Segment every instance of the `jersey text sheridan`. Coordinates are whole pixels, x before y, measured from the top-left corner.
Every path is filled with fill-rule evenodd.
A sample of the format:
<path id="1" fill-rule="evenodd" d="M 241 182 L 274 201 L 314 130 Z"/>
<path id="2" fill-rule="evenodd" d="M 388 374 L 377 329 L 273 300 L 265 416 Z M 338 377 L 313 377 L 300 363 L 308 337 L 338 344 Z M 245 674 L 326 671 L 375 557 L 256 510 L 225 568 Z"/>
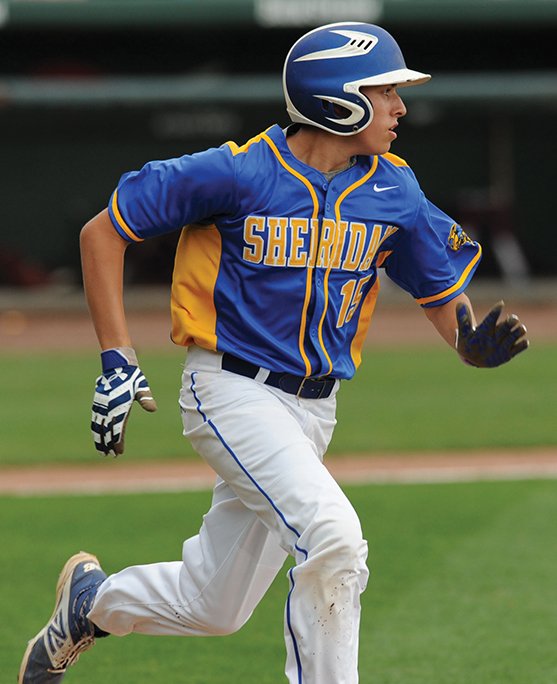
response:
<path id="1" fill-rule="evenodd" d="M 244 240 L 243 259 L 249 263 L 280 267 L 317 268 L 339 269 L 349 271 L 366 271 L 370 269 L 381 245 L 386 239 L 398 230 L 396 226 L 376 224 L 370 229 L 363 223 L 323 219 L 320 224 L 319 220 L 299 217 L 279 217 L 247 216 L 244 225 Z M 318 245 L 316 235 L 321 235 Z"/>

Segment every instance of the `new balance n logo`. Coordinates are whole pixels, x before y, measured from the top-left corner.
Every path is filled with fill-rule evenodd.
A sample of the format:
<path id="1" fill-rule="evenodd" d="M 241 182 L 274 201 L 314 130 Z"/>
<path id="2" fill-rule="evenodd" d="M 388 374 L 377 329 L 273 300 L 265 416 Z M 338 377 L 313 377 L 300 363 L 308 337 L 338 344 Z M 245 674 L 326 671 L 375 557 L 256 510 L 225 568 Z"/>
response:
<path id="1" fill-rule="evenodd" d="M 63 623 L 62 612 L 60 611 L 51 622 L 45 636 L 45 646 L 53 664 L 56 657 L 60 650 L 68 640 L 68 634 Z"/>

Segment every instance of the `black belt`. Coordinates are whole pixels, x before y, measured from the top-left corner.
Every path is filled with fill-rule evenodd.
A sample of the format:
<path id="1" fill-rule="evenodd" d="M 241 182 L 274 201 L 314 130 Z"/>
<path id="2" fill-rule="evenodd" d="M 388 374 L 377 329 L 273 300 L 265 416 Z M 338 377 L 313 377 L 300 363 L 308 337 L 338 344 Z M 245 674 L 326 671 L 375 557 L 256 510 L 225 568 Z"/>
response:
<path id="1" fill-rule="evenodd" d="M 287 393 L 295 395 L 302 398 L 316 399 L 329 397 L 335 385 L 336 380 L 333 378 L 318 378 L 297 376 L 285 373 L 274 372 L 270 372 L 268 376 L 264 381 L 265 384 L 278 388 Z M 256 365 L 238 358 L 228 353 L 224 353 L 222 359 L 222 369 L 247 377 L 254 379 L 261 369 Z"/>

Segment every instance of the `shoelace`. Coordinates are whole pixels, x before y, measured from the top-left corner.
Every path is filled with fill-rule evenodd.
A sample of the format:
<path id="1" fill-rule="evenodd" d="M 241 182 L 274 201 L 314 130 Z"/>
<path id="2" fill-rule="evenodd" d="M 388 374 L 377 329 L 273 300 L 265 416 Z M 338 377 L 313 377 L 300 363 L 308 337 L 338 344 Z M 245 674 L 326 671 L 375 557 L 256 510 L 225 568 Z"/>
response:
<path id="1" fill-rule="evenodd" d="M 60 657 L 60 664 L 57 669 L 48 669 L 47 672 L 54 674 L 62 674 L 66 671 L 67 667 L 74 665 L 77 661 L 81 653 L 89 648 L 95 641 L 95 637 L 88 635 L 81 639 L 75 644 L 70 645 L 61 648 L 59 653 Z"/>

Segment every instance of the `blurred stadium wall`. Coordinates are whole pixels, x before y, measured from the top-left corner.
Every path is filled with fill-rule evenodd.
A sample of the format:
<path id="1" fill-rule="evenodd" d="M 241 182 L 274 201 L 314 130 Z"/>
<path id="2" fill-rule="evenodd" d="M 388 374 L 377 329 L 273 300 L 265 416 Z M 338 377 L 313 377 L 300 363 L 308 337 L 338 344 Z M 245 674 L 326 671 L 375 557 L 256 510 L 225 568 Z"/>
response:
<path id="1" fill-rule="evenodd" d="M 362 20 L 383 25 L 397 36 L 410 65 L 435 75 L 430 85 L 402 93 L 409 110 L 393 151 L 411 162 L 428 196 L 463 224 L 486 247 L 479 278 L 503 278 L 526 286 L 532 277 L 554 278 L 557 243 L 553 212 L 557 139 L 557 54 L 553 47 L 557 20 L 557 0 L 191 0 L 24 0 L 0 1 L 0 127 L 1 173 L 0 287 L 39 286 L 56 281 L 79 285 L 78 233 L 83 223 L 104 207 L 120 175 L 152 159 L 178 156 L 229 140 L 244 141 L 272 123 L 287 124 L 279 81 L 283 58 L 294 39 L 313 26 L 340 20 Z M 136 283 L 157 283 L 169 279 L 175 235 L 131 249 L 127 278 Z"/>

